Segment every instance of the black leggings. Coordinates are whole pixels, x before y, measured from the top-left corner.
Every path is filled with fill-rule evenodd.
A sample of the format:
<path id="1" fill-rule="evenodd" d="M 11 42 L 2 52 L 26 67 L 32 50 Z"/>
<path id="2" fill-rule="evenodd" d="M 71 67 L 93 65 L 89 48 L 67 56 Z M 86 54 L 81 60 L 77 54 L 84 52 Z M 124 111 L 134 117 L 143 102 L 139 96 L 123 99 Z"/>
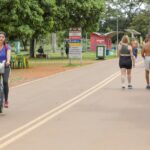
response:
<path id="1" fill-rule="evenodd" d="M 4 92 L 4 96 L 6 102 L 8 99 L 9 87 L 8 82 L 10 71 L 10 67 L 5 67 L 5 73 L 2 75 L 3 79 Z"/>

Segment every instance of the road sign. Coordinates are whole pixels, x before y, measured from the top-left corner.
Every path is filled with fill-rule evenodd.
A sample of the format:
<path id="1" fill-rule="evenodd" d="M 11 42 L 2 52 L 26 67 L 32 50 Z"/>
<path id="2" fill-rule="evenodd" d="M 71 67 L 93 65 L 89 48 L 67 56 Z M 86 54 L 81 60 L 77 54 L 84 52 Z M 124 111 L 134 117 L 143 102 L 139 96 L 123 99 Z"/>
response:
<path id="1" fill-rule="evenodd" d="M 82 48 L 81 37 L 82 39 L 81 32 L 81 28 L 70 28 L 69 35 L 69 40 L 70 38 L 69 43 L 69 59 L 77 58 L 82 59 Z"/>

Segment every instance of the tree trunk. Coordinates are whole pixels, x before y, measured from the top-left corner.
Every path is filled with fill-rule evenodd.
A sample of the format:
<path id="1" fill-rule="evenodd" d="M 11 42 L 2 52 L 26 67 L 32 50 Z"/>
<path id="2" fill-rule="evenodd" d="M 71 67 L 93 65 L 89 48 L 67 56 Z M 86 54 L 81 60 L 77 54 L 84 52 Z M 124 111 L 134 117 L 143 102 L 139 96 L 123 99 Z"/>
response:
<path id="1" fill-rule="evenodd" d="M 30 57 L 33 58 L 34 58 L 34 54 L 35 46 L 35 39 L 33 37 L 30 41 Z"/>
<path id="2" fill-rule="evenodd" d="M 51 36 L 51 42 L 53 54 L 56 50 L 56 33 L 52 33 Z"/>
<path id="3" fill-rule="evenodd" d="M 23 40 L 22 38 L 22 43 L 25 51 L 27 51 L 27 44 L 28 40 L 27 39 Z"/>

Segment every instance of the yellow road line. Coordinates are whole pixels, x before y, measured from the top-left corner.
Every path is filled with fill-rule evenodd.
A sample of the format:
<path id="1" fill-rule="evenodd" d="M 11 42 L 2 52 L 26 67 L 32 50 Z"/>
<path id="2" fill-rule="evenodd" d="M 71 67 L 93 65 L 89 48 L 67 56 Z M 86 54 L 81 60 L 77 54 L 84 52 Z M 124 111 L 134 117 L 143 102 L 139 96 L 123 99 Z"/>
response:
<path id="1" fill-rule="evenodd" d="M 94 93 L 109 83 L 120 75 L 120 72 L 117 72 L 94 86 L 86 91 L 77 96 L 70 100 L 57 107 L 46 113 L 37 118 L 26 124 L 20 127 L 4 136 L 0 138 L 0 142 L 2 142 L 2 144 L 0 144 L 0 149 L 4 148 L 5 147 L 18 139 L 23 136 L 37 128 L 49 121 L 51 119 L 65 111 L 76 104 L 77 103 L 81 101 L 90 95 Z"/>
<path id="2" fill-rule="evenodd" d="M 97 84 L 79 95 L 71 99 L 57 107 L 44 114 L 28 123 L 22 126 L 7 134 L 0 138 L 0 142 L 3 144 L 0 144 L 0 149 L 1 149 L 7 146 L 15 141 L 20 138 L 32 131 L 44 124 L 48 122 L 48 121 L 62 113 L 70 108 L 76 104 L 80 102 L 86 98 L 99 90 L 108 84 L 115 79 L 120 75 L 120 71 L 118 71 L 102 81 Z M 139 65 L 143 62 L 139 62 L 135 65 Z"/>

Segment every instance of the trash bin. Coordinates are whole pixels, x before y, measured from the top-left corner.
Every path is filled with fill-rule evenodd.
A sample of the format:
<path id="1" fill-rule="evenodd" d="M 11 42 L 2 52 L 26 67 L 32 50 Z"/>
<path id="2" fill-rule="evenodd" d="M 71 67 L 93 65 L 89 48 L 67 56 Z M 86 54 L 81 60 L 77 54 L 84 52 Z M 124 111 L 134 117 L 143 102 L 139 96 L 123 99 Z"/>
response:
<path id="1" fill-rule="evenodd" d="M 99 59 L 104 59 L 105 57 L 106 46 L 104 45 L 98 45 L 96 48 L 96 58 Z"/>
<path id="2" fill-rule="evenodd" d="M 106 56 L 110 56 L 109 55 L 110 50 L 108 49 L 106 49 Z"/>

